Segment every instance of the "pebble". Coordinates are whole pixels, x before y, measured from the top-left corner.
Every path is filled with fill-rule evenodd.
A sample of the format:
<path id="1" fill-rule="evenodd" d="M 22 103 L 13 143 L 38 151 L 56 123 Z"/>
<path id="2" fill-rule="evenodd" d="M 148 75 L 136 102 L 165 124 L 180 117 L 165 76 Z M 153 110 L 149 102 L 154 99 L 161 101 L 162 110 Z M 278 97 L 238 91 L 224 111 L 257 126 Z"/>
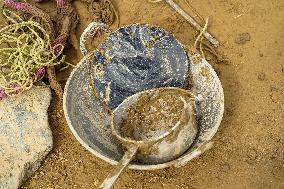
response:
<path id="1" fill-rule="evenodd" d="M 228 163 L 224 163 L 226 164 L 223 164 L 223 170 L 225 171 L 229 171 L 231 168 L 229 164 Z"/>
<path id="2" fill-rule="evenodd" d="M 262 81 L 264 81 L 266 77 L 265 73 L 262 72 L 258 74 L 258 79 Z"/>
<path id="3" fill-rule="evenodd" d="M 235 38 L 235 43 L 243 45 L 244 44 L 251 40 L 251 37 L 249 33 L 242 33 L 238 34 L 238 35 L 236 39 Z"/>
<path id="4" fill-rule="evenodd" d="M 281 91 L 282 88 L 281 87 L 277 85 L 274 85 L 270 87 L 270 89 L 272 92 L 276 92 Z"/>
<path id="5" fill-rule="evenodd" d="M 259 157 L 258 156 L 256 149 L 252 148 L 253 149 L 249 149 L 247 153 L 248 158 L 251 160 L 255 160 Z"/>

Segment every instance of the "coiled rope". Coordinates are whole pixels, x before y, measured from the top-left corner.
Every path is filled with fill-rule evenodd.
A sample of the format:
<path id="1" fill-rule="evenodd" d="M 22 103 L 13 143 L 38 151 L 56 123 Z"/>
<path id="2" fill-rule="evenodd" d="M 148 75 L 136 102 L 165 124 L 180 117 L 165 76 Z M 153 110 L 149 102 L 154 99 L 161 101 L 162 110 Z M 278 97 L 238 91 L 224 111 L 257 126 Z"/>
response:
<path id="1" fill-rule="evenodd" d="M 63 46 L 59 45 L 51 47 L 50 44 L 50 38 L 46 31 L 41 27 L 39 23 L 29 20 L 25 22 L 22 18 L 11 11 L 4 9 L 3 14 L 12 24 L 6 26 L 0 29 L 0 100 L 7 96 L 19 94 L 29 89 L 34 85 L 32 84 L 43 77 L 47 66 L 51 66 L 59 64 L 64 61 L 64 56 L 61 56 L 63 50 Z M 55 49 L 60 51 L 56 56 L 54 53 Z"/>

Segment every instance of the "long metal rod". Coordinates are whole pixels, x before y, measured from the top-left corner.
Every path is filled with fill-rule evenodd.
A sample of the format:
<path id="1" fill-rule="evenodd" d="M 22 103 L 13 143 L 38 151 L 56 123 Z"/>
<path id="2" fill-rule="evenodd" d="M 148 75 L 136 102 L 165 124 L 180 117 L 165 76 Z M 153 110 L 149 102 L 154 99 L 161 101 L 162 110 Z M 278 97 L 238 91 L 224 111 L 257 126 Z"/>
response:
<path id="1" fill-rule="evenodd" d="M 170 6 L 182 16 L 195 27 L 201 32 L 203 29 L 203 27 L 201 26 L 189 15 L 178 5 L 172 0 L 165 0 Z M 219 45 L 219 41 L 209 33 L 206 30 L 203 35 L 204 35 L 205 38 L 207 38 L 207 40 L 215 46 L 217 47 Z"/>

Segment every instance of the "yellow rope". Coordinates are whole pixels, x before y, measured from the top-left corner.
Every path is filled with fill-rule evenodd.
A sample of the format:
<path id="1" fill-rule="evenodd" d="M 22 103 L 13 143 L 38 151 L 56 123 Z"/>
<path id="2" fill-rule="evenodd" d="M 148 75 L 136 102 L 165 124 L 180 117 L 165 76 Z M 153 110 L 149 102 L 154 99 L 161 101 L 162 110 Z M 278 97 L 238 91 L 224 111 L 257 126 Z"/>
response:
<path id="1" fill-rule="evenodd" d="M 148 2 L 153 3 L 157 3 L 162 1 L 164 0 L 148 0 Z"/>
<path id="2" fill-rule="evenodd" d="M 198 36 L 197 37 L 194 44 L 194 50 L 197 50 L 197 43 L 198 43 L 205 32 L 208 26 L 209 19 L 207 17 L 206 19 L 205 23 L 206 22 L 202 30 Z"/>
<path id="3" fill-rule="evenodd" d="M 39 69 L 45 69 L 43 67 L 60 64 L 64 60 L 64 56 L 60 59 L 57 57 L 62 53 L 63 47 L 60 46 L 50 47 L 50 37 L 42 27 L 36 22 L 30 20 L 28 21 L 23 21 L 19 16 L 12 12 L 4 9 L 3 14 L 12 24 L 4 27 L 0 29 L 0 94 L 4 90 L 6 95 L 18 94 L 31 88 L 34 82 L 39 79 L 36 74 Z M 61 50 L 58 56 L 54 55 L 54 49 L 60 47 Z"/>

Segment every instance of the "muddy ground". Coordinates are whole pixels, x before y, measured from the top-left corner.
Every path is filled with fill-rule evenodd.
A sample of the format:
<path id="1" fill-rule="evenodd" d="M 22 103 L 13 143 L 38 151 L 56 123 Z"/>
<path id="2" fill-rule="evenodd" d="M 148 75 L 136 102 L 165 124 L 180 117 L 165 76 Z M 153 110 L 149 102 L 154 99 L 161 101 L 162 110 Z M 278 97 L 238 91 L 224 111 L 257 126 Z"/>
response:
<path id="1" fill-rule="evenodd" d="M 131 188 L 135 189 L 142 188 L 194 188 L 198 189 L 219 188 L 279 189 L 284 188 L 284 56 L 284 0 L 269 1 L 265 0 L 197 0 L 189 0 L 190 4 L 204 17 L 209 17 L 210 23 L 209 31 L 220 40 L 221 46 L 217 49 L 230 60 L 226 63 L 217 63 L 211 55 L 207 57 L 218 73 L 224 88 L 225 96 L 225 114 L 219 130 L 214 139 L 214 148 L 209 151 L 182 168 L 170 168 L 154 171 L 138 171 L 128 170 L 115 185 L 116 189 Z M 112 166 L 97 158 L 83 148 L 70 132 L 64 118 L 62 107 L 54 97 L 49 112 L 49 118 L 54 138 L 54 149 L 48 156 L 42 166 L 31 179 L 24 184 L 23 188 L 34 189 L 49 189 L 96 188 L 112 168 Z M 184 19 L 175 13 L 164 1 L 153 5 L 145 0 L 112 0 L 120 15 L 122 25 L 134 23 L 150 23 L 160 26 L 173 33 L 181 42 L 189 47 L 194 44 L 194 37 L 197 33 Z M 73 1 L 80 17 L 80 22 L 77 32 L 78 38 L 83 30 L 91 21 L 91 17 L 87 10 L 88 4 L 78 1 Z M 80 52 L 70 49 L 66 53 L 70 62 L 77 64 L 81 58 Z M 52 15 L 55 10 L 53 2 L 45 2 L 40 5 Z M 63 84 L 71 70 L 59 73 L 59 78 Z M 187 6 L 184 0 L 179 0 L 180 4 L 193 15 L 192 9 Z"/>

